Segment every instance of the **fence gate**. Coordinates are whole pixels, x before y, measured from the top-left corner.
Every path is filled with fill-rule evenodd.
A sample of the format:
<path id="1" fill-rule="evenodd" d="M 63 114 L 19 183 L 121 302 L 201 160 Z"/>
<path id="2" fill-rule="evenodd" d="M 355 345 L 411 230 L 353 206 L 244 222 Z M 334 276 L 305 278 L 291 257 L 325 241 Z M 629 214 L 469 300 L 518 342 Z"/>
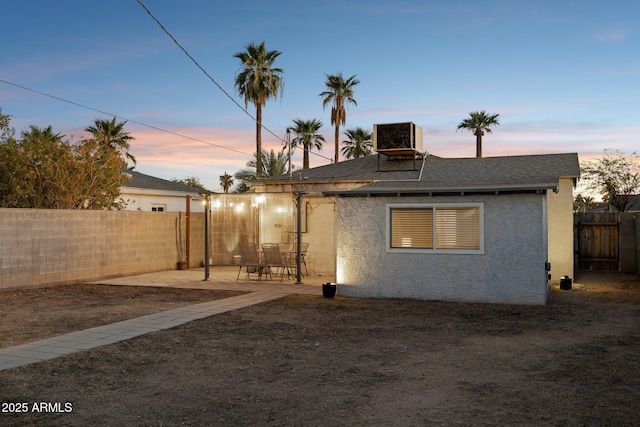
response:
<path id="1" fill-rule="evenodd" d="M 575 219 L 577 246 L 577 267 L 579 271 L 594 271 L 598 270 L 607 271 L 619 271 L 619 214 L 615 213 L 585 213 L 575 215 Z"/>

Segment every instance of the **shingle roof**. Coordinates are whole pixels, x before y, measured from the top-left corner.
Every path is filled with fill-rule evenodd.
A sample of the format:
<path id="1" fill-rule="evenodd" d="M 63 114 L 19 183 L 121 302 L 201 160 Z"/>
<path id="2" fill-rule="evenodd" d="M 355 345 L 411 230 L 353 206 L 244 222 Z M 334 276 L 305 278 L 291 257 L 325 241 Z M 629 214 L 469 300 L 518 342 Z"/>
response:
<path id="1" fill-rule="evenodd" d="M 136 171 L 126 170 L 121 171 L 132 179 L 125 181 L 124 185 L 125 187 L 150 189 L 168 191 L 172 191 L 192 193 L 197 193 L 199 194 L 204 192 L 204 190 L 180 183 L 170 181 L 148 175 Z"/>
<path id="2" fill-rule="evenodd" d="M 553 154 L 471 158 L 444 158 L 429 156 L 415 161 L 417 170 L 413 170 L 413 160 L 392 160 L 374 155 L 300 171 L 293 174 L 293 182 L 318 183 L 359 182 L 370 184 L 343 191 L 328 191 L 323 194 L 356 195 L 395 192 L 409 193 L 442 192 L 531 191 L 555 188 L 559 183 L 560 178 L 578 179 L 580 171 L 577 153 Z M 292 183 L 287 175 L 262 179 L 265 184 Z"/>
<path id="3" fill-rule="evenodd" d="M 304 180 L 306 182 L 338 182 L 361 181 L 373 181 L 381 179 L 393 179 L 397 180 L 412 179 L 418 179 L 420 172 L 419 170 L 422 163 L 420 159 L 416 160 L 416 171 L 412 171 L 413 165 L 413 160 L 401 160 L 387 161 L 383 155 L 380 161 L 380 171 L 377 170 L 377 155 L 373 155 L 336 163 L 298 171 L 293 173 L 293 180 L 296 181 Z M 260 179 L 260 182 L 269 183 L 290 183 L 289 176 L 287 174 L 274 177 Z"/>
<path id="4" fill-rule="evenodd" d="M 580 173 L 577 153 L 559 154 L 516 156 L 473 158 L 446 158 L 428 157 L 424 159 L 421 176 L 417 179 L 404 181 L 382 178 L 374 183 L 350 190 L 337 193 L 343 195 L 375 194 L 392 192 L 411 193 L 475 192 L 500 192 L 531 191 L 554 188 L 558 186 L 560 178 L 578 178 Z"/>

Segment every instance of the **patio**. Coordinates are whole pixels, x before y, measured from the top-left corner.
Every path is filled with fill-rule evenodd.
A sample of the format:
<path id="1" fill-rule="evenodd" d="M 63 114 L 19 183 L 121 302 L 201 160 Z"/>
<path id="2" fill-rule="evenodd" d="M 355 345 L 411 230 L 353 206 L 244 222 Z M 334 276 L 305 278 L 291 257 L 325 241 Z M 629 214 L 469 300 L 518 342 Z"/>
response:
<path id="1" fill-rule="evenodd" d="M 282 281 L 274 275 L 272 279 L 265 276 L 258 282 L 256 273 L 252 273 L 251 278 L 247 280 L 243 271 L 240 275 L 240 279 L 236 280 L 238 273 L 239 266 L 209 266 L 210 276 L 208 281 L 204 281 L 204 268 L 194 268 L 187 270 L 170 270 L 116 278 L 93 281 L 87 283 L 114 285 L 143 286 L 163 286 L 180 288 L 201 289 L 235 290 L 240 291 L 255 291 L 259 290 L 290 293 L 300 293 L 321 294 L 320 284 L 335 281 L 335 276 L 327 276 L 311 275 L 302 277 L 302 284 L 295 284 L 296 280 L 295 276 L 287 277 L 286 273 Z"/>
<path id="2" fill-rule="evenodd" d="M 210 267 L 209 280 L 204 281 L 204 268 L 197 269 L 164 271 L 89 282 L 89 284 L 127 286 L 170 287 L 175 288 L 243 291 L 247 293 L 233 297 L 216 300 L 163 311 L 131 319 L 11 347 L 0 349 L 0 371 L 51 359 L 79 351 L 115 343 L 137 337 L 148 333 L 171 328 L 199 319 L 269 301 L 293 294 L 322 295 L 320 284 L 333 278 L 316 276 L 304 277 L 302 284 L 295 284 L 295 279 L 290 278 L 286 281 L 264 279 L 260 280 L 235 280 L 239 267 L 232 266 Z"/>

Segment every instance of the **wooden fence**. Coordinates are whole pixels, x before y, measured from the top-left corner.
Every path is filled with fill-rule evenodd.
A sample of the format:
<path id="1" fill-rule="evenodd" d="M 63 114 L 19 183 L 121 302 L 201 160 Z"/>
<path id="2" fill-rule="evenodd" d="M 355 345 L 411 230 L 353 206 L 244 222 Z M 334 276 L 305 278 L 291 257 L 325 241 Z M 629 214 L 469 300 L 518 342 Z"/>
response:
<path id="1" fill-rule="evenodd" d="M 640 215 L 629 213 L 584 213 L 574 215 L 574 223 L 575 237 L 574 242 L 576 257 L 575 264 L 577 271 L 618 271 L 628 273 L 638 273 L 640 264 Z"/>

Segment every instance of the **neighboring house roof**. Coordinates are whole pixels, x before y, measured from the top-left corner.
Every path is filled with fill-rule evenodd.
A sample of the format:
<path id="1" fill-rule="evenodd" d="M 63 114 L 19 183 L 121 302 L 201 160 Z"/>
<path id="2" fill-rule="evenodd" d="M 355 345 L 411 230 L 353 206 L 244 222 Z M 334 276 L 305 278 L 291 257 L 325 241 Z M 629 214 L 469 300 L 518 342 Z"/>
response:
<path id="1" fill-rule="evenodd" d="M 442 158 L 428 155 L 423 159 L 416 160 L 416 171 L 413 160 L 388 160 L 383 156 L 374 155 L 295 172 L 291 181 L 287 174 L 261 180 L 264 184 L 300 183 L 319 184 L 330 182 L 359 182 L 366 184 L 347 190 L 335 190 L 323 191 L 325 195 L 353 196 L 390 193 L 398 194 L 473 193 L 527 192 L 554 189 L 559 185 L 560 178 L 578 179 L 580 175 L 578 157 L 577 153 L 469 158 Z"/>
<path id="2" fill-rule="evenodd" d="M 131 178 L 122 185 L 125 187 L 157 190 L 166 191 L 172 191 L 186 193 L 194 193 L 199 194 L 207 192 L 201 189 L 180 183 L 170 181 L 144 174 L 130 170 L 124 170 L 121 172 Z"/>
<path id="3" fill-rule="evenodd" d="M 617 212 L 617 209 L 615 208 L 607 202 L 594 202 L 589 204 L 589 208 L 587 213 L 598 213 Z M 634 195 L 633 198 L 632 203 L 627 210 L 627 212 L 640 212 L 640 195 Z"/>

